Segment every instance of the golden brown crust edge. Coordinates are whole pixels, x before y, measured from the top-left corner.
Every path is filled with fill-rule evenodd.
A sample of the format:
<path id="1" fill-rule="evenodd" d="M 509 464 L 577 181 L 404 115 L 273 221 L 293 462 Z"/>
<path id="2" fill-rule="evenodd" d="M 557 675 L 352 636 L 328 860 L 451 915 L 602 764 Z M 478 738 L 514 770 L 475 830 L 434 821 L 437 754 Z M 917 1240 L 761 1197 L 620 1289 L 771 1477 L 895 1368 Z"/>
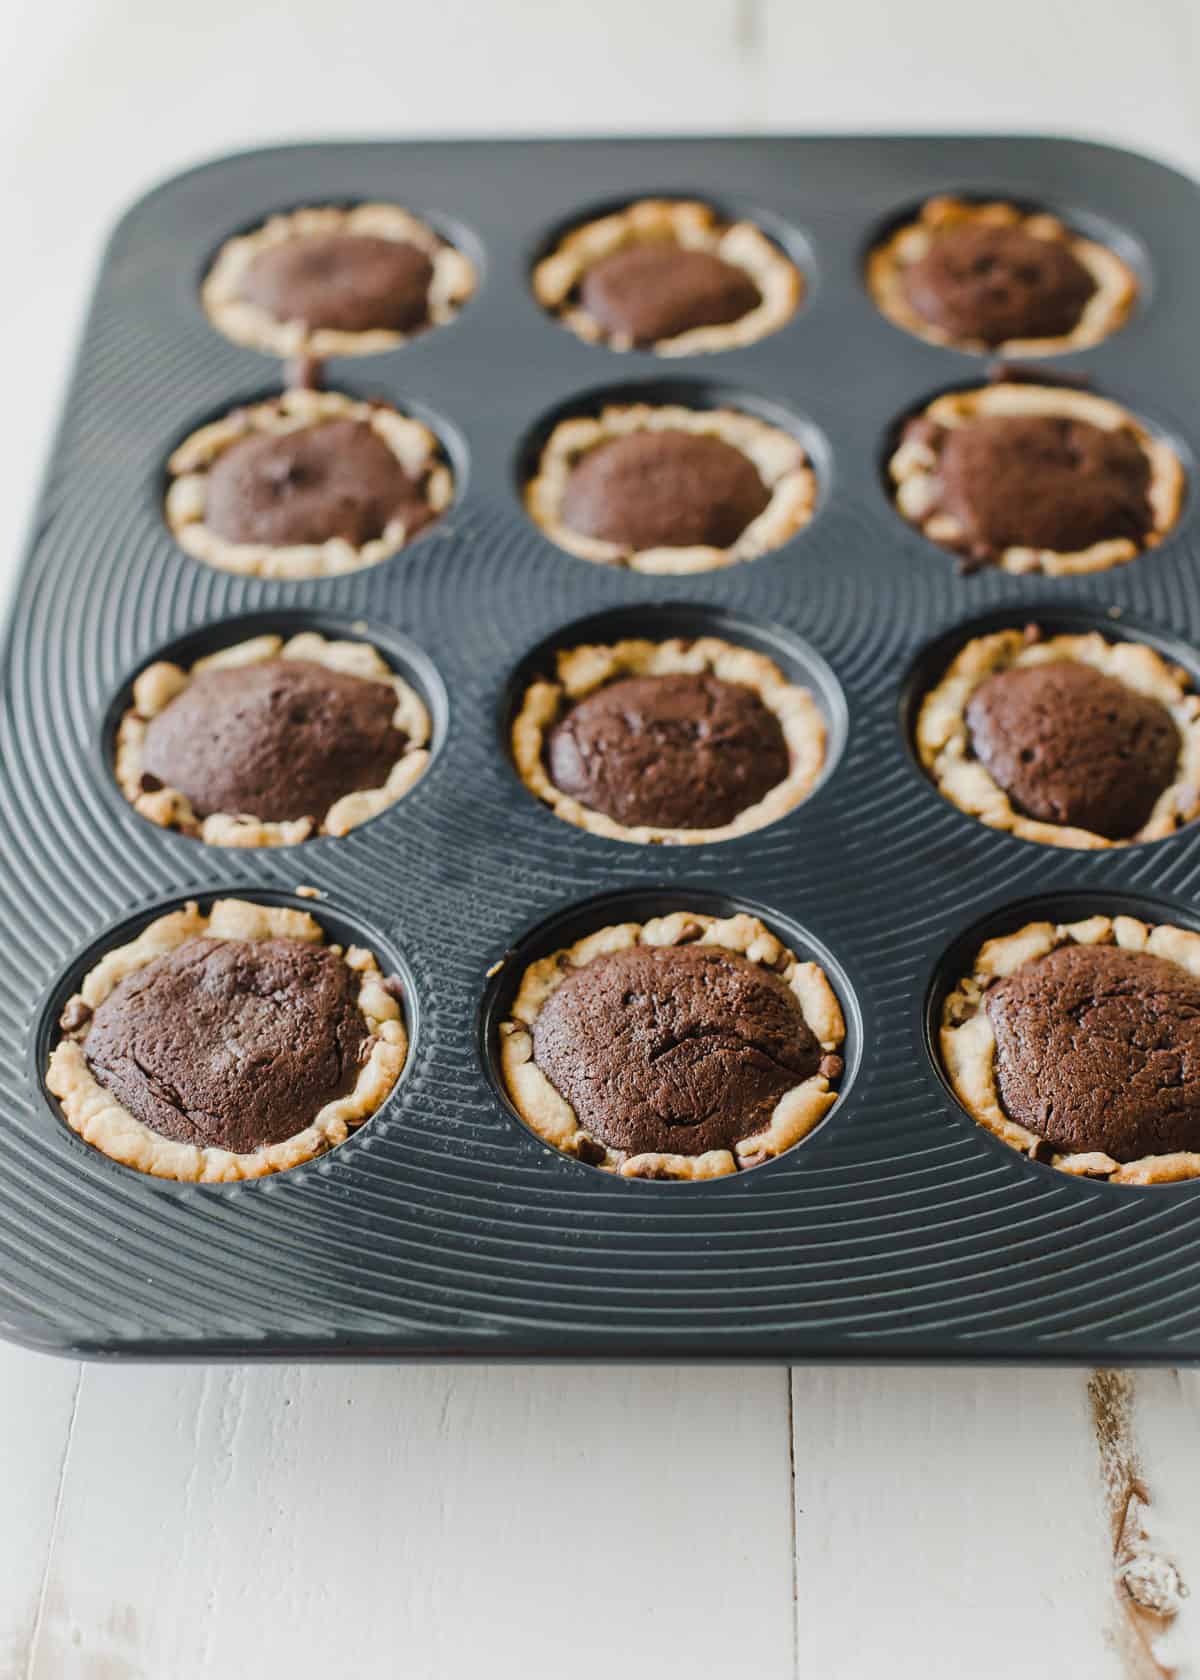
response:
<path id="1" fill-rule="evenodd" d="M 1057 218 L 1044 212 L 1028 213 L 1007 202 L 972 203 L 946 195 L 927 200 L 916 221 L 904 225 L 868 255 L 866 284 L 878 308 L 892 323 L 932 344 L 996 355 L 1040 357 L 1081 349 L 1099 342 L 1123 325 L 1137 300 L 1138 282 L 1133 270 L 1109 247 L 1075 234 Z M 904 287 L 904 270 L 924 256 L 933 237 L 952 228 L 973 223 L 988 226 L 1020 227 L 1034 236 L 1065 244 L 1091 275 L 1096 288 L 1071 333 L 1050 338 L 1009 340 L 995 346 L 973 339 L 958 339 L 922 316 L 909 304 Z"/>
<path id="2" fill-rule="evenodd" d="M 352 946 L 343 953 L 346 964 L 361 978 L 357 1003 L 374 1043 L 351 1093 L 325 1105 L 306 1128 L 289 1138 L 249 1154 L 179 1143 L 161 1136 L 128 1112 L 93 1076 L 83 1051 L 87 1025 L 75 1036 L 63 1036 L 50 1055 L 46 1076 L 47 1087 L 59 1099 L 67 1123 L 87 1142 L 115 1161 L 151 1176 L 201 1183 L 238 1181 L 283 1171 L 326 1152 L 377 1111 L 393 1088 L 407 1059 L 408 1041 L 400 1007 L 387 989 L 373 953 Z M 205 916 L 194 901 L 153 921 L 133 941 L 109 951 L 87 974 L 67 1007 L 82 1005 L 89 1016 L 125 977 L 191 939 L 201 937 L 249 940 L 286 937 L 319 944 L 325 938 L 321 926 L 305 912 L 235 899 L 217 900 Z"/>
<path id="3" fill-rule="evenodd" d="M 205 523 L 208 471 L 225 451 L 255 433 L 280 435 L 331 420 L 354 420 L 368 425 L 396 458 L 410 478 L 422 482 L 426 500 L 433 513 L 443 514 L 453 501 L 453 478 L 441 457 L 437 438 L 426 425 L 382 403 L 355 400 L 342 394 L 300 388 L 252 406 L 240 408 L 192 433 L 173 452 L 167 465 L 171 480 L 165 502 L 166 521 L 177 543 L 194 558 L 216 569 L 246 576 L 295 580 L 338 575 L 376 565 L 401 550 L 409 539 L 403 520 L 393 520 L 379 536 L 359 546 L 337 537 L 321 543 L 282 545 L 230 542 Z"/>
<path id="4" fill-rule="evenodd" d="M 921 704 L 916 731 L 917 753 L 939 792 L 960 810 L 989 826 L 1040 844 L 1076 849 L 1106 849 L 1165 837 L 1200 815 L 1200 697 L 1193 692 L 1188 674 L 1142 643 L 1108 641 L 1098 633 L 1064 634 L 1030 642 L 1023 631 L 1011 628 L 968 640 Z M 1166 706 L 1180 731 L 1181 751 L 1177 777 L 1160 796 L 1146 824 L 1128 840 L 1112 840 L 1088 830 L 1043 822 L 1021 815 L 983 765 L 972 756 L 965 713 L 972 695 L 986 679 L 1000 671 L 1064 659 L 1085 663 Z"/>
<path id="5" fill-rule="evenodd" d="M 977 1122 L 1018 1152 L 1040 1159 L 1069 1176 L 1103 1179 L 1115 1184 L 1143 1186 L 1173 1183 L 1200 1176 L 1200 1153 L 1182 1152 L 1148 1156 L 1123 1164 L 1101 1151 L 1059 1154 L 1035 1134 L 1013 1120 L 1003 1111 L 995 1077 L 995 1040 L 983 1001 L 987 986 L 1065 944 L 1114 944 L 1126 950 L 1145 951 L 1178 964 L 1200 977 L 1200 935 L 1169 924 L 1152 926 L 1127 916 L 1108 917 L 1097 915 L 1075 923 L 1030 922 L 1011 934 L 986 941 L 976 955 L 971 973 L 960 981 L 943 1004 L 939 1041 L 944 1068 L 958 1099 Z"/>
<path id="6" fill-rule="evenodd" d="M 530 518 L 561 548 L 582 559 L 658 575 L 704 572 L 755 558 L 780 546 L 811 520 L 816 504 L 816 478 L 802 446 L 790 433 L 734 408 L 694 409 L 676 405 L 610 405 L 597 417 L 572 417 L 557 423 L 544 445 L 535 475 L 526 486 L 525 499 Z M 742 451 L 751 460 L 771 495 L 767 506 L 729 548 L 702 546 L 640 550 L 580 534 L 563 522 L 562 508 L 570 472 L 590 450 L 607 441 L 647 430 L 680 430 L 717 438 Z"/>
<path id="7" fill-rule="evenodd" d="M 648 346 L 657 355 L 668 357 L 719 351 L 748 345 L 780 329 L 795 313 L 803 297 L 804 281 L 798 269 L 753 222 L 724 223 L 710 206 L 698 201 L 646 199 L 571 229 L 535 268 L 532 283 L 536 299 L 581 339 L 620 351 L 633 349 L 632 341 L 608 332 L 581 304 L 572 302 L 571 295 L 589 268 L 629 245 L 668 240 L 690 249 L 706 250 L 746 272 L 759 290 L 760 304 L 732 323 L 695 328 Z"/>
<path id="8" fill-rule="evenodd" d="M 726 919 L 682 910 L 646 922 L 609 925 L 530 965 L 522 975 L 509 1018 L 499 1025 L 500 1063 L 504 1084 L 519 1115 L 539 1137 L 563 1153 L 624 1177 L 696 1180 L 721 1177 L 784 1152 L 815 1128 L 839 1096 L 826 1076 L 819 1072 L 784 1094 L 763 1131 L 738 1143 L 735 1150 L 715 1150 L 696 1156 L 657 1153 L 624 1156 L 581 1129 L 574 1111 L 533 1060 L 532 1027 L 543 1005 L 571 968 L 581 967 L 598 956 L 642 944 L 664 946 L 695 942 L 719 946 L 774 969 L 793 990 L 806 1022 L 827 1055 L 840 1054 L 846 1033 L 841 1007 L 819 965 L 800 961 L 757 919 L 742 912 Z"/>
<path id="9" fill-rule="evenodd" d="M 343 836 L 401 799 L 424 773 L 429 761 L 430 719 L 420 697 L 367 642 L 328 640 L 315 632 L 302 632 L 288 639 L 267 634 L 230 646 L 197 661 L 188 670 L 163 660 L 144 669 L 134 683 L 132 705 L 123 716 L 117 732 L 115 776 L 124 797 L 143 816 L 162 827 L 176 829 L 213 846 L 244 849 L 295 845 L 317 834 Z M 326 811 L 283 823 L 236 813 L 214 813 L 198 819 L 186 795 L 173 787 L 142 791 L 142 748 L 149 722 L 184 691 L 193 677 L 206 670 L 244 665 L 275 657 L 306 659 L 351 675 L 386 684 L 396 693 L 395 726 L 405 732 L 409 744 L 381 787 L 347 794 Z"/>
<path id="10" fill-rule="evenodd" d="M 229 239 L 221 247 L 201 287 L 201 304 L 214 327 L 236 343 L 283 357 L 307 355 L 318 357 L 363 355 L 396 349 L 422 332 L 451 321 L 476 290 L 477 278 L 473 265 L 463 253 L 439 237 L 429 225 L 399 205 L 366 202 L 348 209 L 330 206 L 308 207 L 273 216 L 250 233 Z M 301 321 L 282 321 L 240 296 L 241 281 L 249 265 L 261 252 L 291 238 L 333 236 L 344 234 L 368 235 L 413 244 L 426 253 L 434 267 L 429 292 L 429 322 L 410 334 L 385 328 L 356 332 L 325 328 L 310 329 Z"/>
<path id="11" fill-rule="evenodd" d="M 807 688 L 788 683 L 775 663 L 762 654 L 709 636 L 688 640 L 676 638 L 657 643 L 646 639 L 627 639 L 611 645 L 581 645 L 557 654 L 557 681 L 537 680 L 527 689 L 510 735 L 514 760 L 523 783 L 561 819 L 591 833 L 632 843 L 683 845 L 710 843 L 729 839 L 773 823 L 810 795 L 826 762 L 824 719 Z M 568 703 L 577 702 L 616 679 L 631 676 L 705 672 L 752 689 L 780 722 L 792 764 L 788 776 L 726 826 L 712 829 L 667 829 L 647 825 L 628 827 L 566 795 L 547 775 L 543 758 L 546 736 Z"/>
<path id="12" fill-rule="evenodd" d="M 1109 430 L 1127 428 L 1134 434 L 1150 466 L 1148 495 L 1153 523 L 1141 546 L 1127 538 L 1107 539 L 1072 553 L 1011 546 L 988 560 L 1010 574 L 1076 575 L 1105 570 L 1131 560 L 1161 542 L 1179 518 L 1185 488 L 1184 467 L 1166 440 L 1152 435 L 1127 409 L 1109 399 L 1077 389 L 1004 382 L 938 396 L 921 413 L 940 427 L 952 428 L 986 416 L 1049 415 L 1075 419 Z M 889 473 L 895 487 L 895 503 L 901 515 L 933 542 L 956 553 L 964 535 L 955 518 L 937 509 L 937 451 L 930 445 L 911 438 L 901 443 L 889 460 Z"/>

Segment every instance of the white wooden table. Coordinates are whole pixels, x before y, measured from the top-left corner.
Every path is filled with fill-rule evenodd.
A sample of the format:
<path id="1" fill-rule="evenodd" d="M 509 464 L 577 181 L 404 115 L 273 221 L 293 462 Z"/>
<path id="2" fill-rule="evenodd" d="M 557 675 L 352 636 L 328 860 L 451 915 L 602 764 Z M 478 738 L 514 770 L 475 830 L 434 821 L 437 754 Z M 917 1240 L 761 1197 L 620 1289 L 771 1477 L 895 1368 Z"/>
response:
<path id="1" fill-rule="evenodd" d="M 465 1680 L 477 1676 L 702 1674 L 750 1680 L 1080 1676 L 1084 1680 L 1199 1672 L 1200 1516 L 1200 1377 L 1004 1371 L 251 1369 L 80 1368 L 0 1346 L 0 1680 L 238 1680 L 250 1677 Z M 0 71 L 5 384 L 0 565 L 11 576 L 99 243 L 116 211 L 156 178 L 211 153 L 296 135 L 474 131 L 1025 128 L 1111 137 L 1200 172 L 1200 11 L 1191 0 L 1004 1 L 989 22 L 967 1 L 788 0 L 508 0 L 337 0 L 216 0 L 188 9 L 150 0 L 10 0 Z M 1136 1619 L 1131 1596 L 1178 1614 Z"/>

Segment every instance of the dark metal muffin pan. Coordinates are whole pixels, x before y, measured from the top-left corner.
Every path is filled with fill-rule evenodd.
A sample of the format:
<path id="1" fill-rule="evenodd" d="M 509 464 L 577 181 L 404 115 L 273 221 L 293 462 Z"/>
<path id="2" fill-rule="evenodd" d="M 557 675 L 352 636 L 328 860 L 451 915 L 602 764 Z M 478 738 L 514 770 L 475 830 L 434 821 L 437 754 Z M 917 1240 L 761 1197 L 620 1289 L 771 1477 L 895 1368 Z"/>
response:
<path id="1" fill-rule="evenodd" d="M 118 1356 L 1186 1362 L 1200 1355 L 1200 1184 L 1139 1190 L 1072 1180 L 1020 1157 L 979 1129 L 947 1092 L 931 1051 L 938 1002 L 977 938 L 1028 919 L 1121 907 L 1198 926 L 1200 824 L 1165 841 L 1104 853 L 1059 852 L 989 831 L 948 805 L 919 772 L 905 735 L 915 687 L 979 622 L 1123 625 L 1196 664 L 1200 617 L 1195 485 L 1179 525 L 1158 550 L 1114 571 L 1072 580 L 962 575 L 888 504 L 882 461 L 896 419 L 940 390 L 986 377 L 984 358 L 920 343 L 879 317 L 861 282 L 863 254 L 899 213 L 939 190 L 1031 200 L 1121 241 L 1142 269 L 1144 296 L 1130 323 L 1103 344 L 1044 364 L 1087 377 L 1175 439 L 1190 475 L 1200 435 L 1200 203 L 1186 178 L 1119 150 L 1048 139 L 765 139 L 321 145 L 237 156 L 172 180 L 129 212 L 108 249 L 16 597 L 5 657 L 0 835 L 0 1331 L 58 1353 Z M 335 580 L 260 582 L 209 570 L 177 548 L 162 519 L 165 457 L 201 421 L 278 387 L 280 364 L 222 339 L 201 313 L 197 286 L 221 240 L 282 207 L 375 197 L 425 213 L 481 261 L 480 290 L 456 321 L 394 352 L 327 363 L 328 388 L 384 397 L 435 419 L 458 472 L 458 500 L 442 523 L 383 565 Z M 94 957 L 166 905 L 227 892 L 285 902 L 303 883 L 331 934 L 364 939 L 404 981 L 413 1050 L 399 1088 L 375 1118 L 323 1160 L 236 1187 L 151 1181 L 98 1155 L 70 1132 L 41 1080 L 58 1007 Z M 702 1185 L 620 1181 L 554 1153 L 522 1126 L 495 1085 L 493 1033 L 524 959 L 603 921 L 685 905 L 754 908 L 797 949 L 826 962 L 848 1016 L 848 1063 L 841 1100 L 808 1141 L 756 1170 Z M 164 648 L 194 653 L 270 627 L 354 628 L 400 664 L 433 703 L 436 753 L 427 775 L 402 802 L 349 836 L 276 851 L 223 852 L 150 826 L 120 800 L 108 769 L 112 726 L 133 675 Z M 716 846 L 648 849 L 590 836 L 558 820 L 520 787 L 503 744 L 517 683 L 583 620 L 626 632 L 706 628 L 767 647 L 812 686 L 832 728 L 833 763 L 813 797 L 774 826 Z M 803 430 L 822 484 L 814 522 L 774 554 L 719 572 L 667 579 L 602 568 L 563 554 L 526 520 L 518 480 L 549 415 L 632 391 L 667 398 L 742 400 Z M 786 328 L 742 351 L 671 361 L 584 344 L 541 311 L 528 289 L 529 265 L 563 223 L 645 193 L 693 194 L 759 217 L 803 259 L 809 291 Z"/>

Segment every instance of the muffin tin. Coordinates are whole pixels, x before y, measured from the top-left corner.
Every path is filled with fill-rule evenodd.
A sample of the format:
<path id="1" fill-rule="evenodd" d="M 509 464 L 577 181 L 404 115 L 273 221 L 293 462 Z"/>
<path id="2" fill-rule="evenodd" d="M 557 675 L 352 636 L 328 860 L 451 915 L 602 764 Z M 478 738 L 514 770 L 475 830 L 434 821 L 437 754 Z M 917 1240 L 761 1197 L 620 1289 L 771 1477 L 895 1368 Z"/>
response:
<path id="1" fill-rule="evenodd" d="M 1200 828 L 1112 853 L 1063 853 L 988 831 L 947 804 L 918 770 L 908 738 L 915 696 L 943 656 L 985 624 L 1038 622 L 1144 636 L 1196 670 L 1200 633 L 1194 467 L 1200 420 L 1194 301 L 1200 290 L 1196 188 L 1166 168 L 1112 149 L 1049 139 L 765 139 L 319 145 L 235 156 L 170 181 L 127 214 L 108 249 L 14 605 L 5 666 L 0 871 L 0 1332 L 53 1352 L 117 1356 L 1184 1362 L 1200 1355 L 1199 1185 L 1137 1190 L 1063 1178 L 985 1135 L 948 1094 L 931 1046 L 940 1002 L 982 937 L 1044 914 L 1058 920 L 1115 908 L 1199 928 Z M 1181 521 L 1159 549 L 1111 572 L 1060 582 L 987 572 L 967 578 L 890 507 L 882 470 L 897 420 L 943 389 L 980 382 L 986 361 L 910 338 L 878 314 L 861 281 L 868 247 L 929 194 L 946 191 L 1040 203 L 1115 244 L 1138 267 L 1143 295 L 1130 323 L 1101 345 L 1038 365 L 1086 377 L 1169 435 L 1194 482 Z M 372 198 L 410 205 L 477 261 L 482 285 L 458 319 L 393 352 L 327 363 L 327 388 L 386 399 L 435 425 L 456 472 L 455 506 L 411 547 L 371 570 L 308 582 L 257 581 L 210 570 L 178 549 L 162 519 L 165 457 L 200 422 L 280 388 L 281 363 L 223 340 L 202 315 L 198 285 L 221 241 L 280 208 Z M 367 943 L 402 981 L 413 1048 L 398 1088 L 378 1115 L 332 1154 L 272 1179 L 222 1187 L 151 1181 L 100 1156 L 70 1133 L 41 1079 L 60 1006 L 96 956 L 171 904 L 226 893 L 304 907 L 336 937 Z M 526 962 L 596 926 L 676 908 L 752 911 L 830 976 L 848 1019 L 841 1098 L 817 1132 L 780 1159 L 726 1179 L 697 1185 L 618 1180 L 549 1150 L 516 1119 L 495 1078 L 495 1030 Z M 137 671 L 164 652 L 191 657 L 263 629 L 365 635 L 419 688 L 434 717 L 434 761 L 402 802 L 348 836 L 276 851 L 226 853 L 151 826 L 125 804 L 111 777 L 112 730 Z M 505 734 L 522 681 L 573 639 L 698 632 L 759 645 L 813 690 L 829 724 L 830 764 L 816 793 L 776 825 L 721 844 L 666 850 L 603 840 L 560 822 L 518 783 Z M 561 553 L 525 517 L 519 480 L 553 417 L 614 399 L 734 401 L 800 431 L 821 480 L 815 520 L 777 552 L 718 572 L 665 579 L 609 569 Z M 543 313 L 529 291 L 529 267 L 563 225 L 646 193 L 700 197 L 761 222 L 804 266 L 808 289 L 795 319 L 757 345 L 671 362 L 584 344 Z"/>

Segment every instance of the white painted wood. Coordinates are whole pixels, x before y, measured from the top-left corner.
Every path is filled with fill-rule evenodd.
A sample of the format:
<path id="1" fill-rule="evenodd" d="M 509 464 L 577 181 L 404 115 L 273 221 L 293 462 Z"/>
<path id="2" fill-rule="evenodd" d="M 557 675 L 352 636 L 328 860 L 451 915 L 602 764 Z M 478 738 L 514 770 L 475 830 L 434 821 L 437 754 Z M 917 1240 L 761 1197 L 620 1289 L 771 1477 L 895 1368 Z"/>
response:
<path id="1" fill-rule="evenodd" d="M 287 1675 L 297 1680 L 464 1680 L 483 1675 L 569 1675 L 575 1680 L 676 1673 L 686 1652 L 710 1675 L 785 1680 L 793 1673 L 786 1375 L 778 1371 L 229 1370 L 86 1369 L 31 1680 L 62 1680 L 82 1652 L 111 1680 L 192 1680 Z"/>
<path id="2" fill-rule="evenodd" d="M 1124 1680 L 1105 1631 L 1109 1620 L 1108 1555 L 1084 1372 L 798 1371 L 794 1375 L 798 1675 L 803 1676 L 887 1676 L 893 1680 L 960 1680 L 964 1676 L 1063 1675 Z"/>
<path id="3" fill-rule="evenodd" d="M 77 1365 L 35 1356 L 0 1342 L 0 1676 L 24 1675 L 35 1631 L 65 1462 L 68 1437 L 79 1379 Z"/>
<path id="4" fill-rule="evenodd" d="M 1114 1608 L 1107 1518 L 1084 1373 L 803 1371 L 794 1377 L 797 1611 L 793 1619 L 786 1379 L 774 1372 L 86 1369 L 68 1452 L 76 1368 L 0 1347 L 0 1675 L 28 1680 L 240 1680 L 241 1675 L 474 1680 L 474 1676 L 704 1673 L 736 1680 L 858 1680 L 1059 1674 L 1131 1680 L 1105 1635 Z M 0 405 L 0 582 L 11 576 L 102 234 L 121 208 L 155 179 L 196 159 L 243 145 L 304 134 L 673 129 L 1019 128 L 1102 134 L 1200 170 L 1200 15 L 1190 0 L 1007 1 L 999 12 L 950 0 L 820 0 L 508 0 L 338 0 L 211 0 L 197 11 L 146 0 L 10 0 L 0 71 L 0 219 L 8 259 L 0 268 L 7 401 Z M 1132 1412 L 1154 1543 L 1193 1588 L 1173 1634 L 1173 1657 L 1200 1665 L 1200 1634 L 1184 1618 L 1200 1596 L 1200 1377 L 1141 1375 Z"/>

